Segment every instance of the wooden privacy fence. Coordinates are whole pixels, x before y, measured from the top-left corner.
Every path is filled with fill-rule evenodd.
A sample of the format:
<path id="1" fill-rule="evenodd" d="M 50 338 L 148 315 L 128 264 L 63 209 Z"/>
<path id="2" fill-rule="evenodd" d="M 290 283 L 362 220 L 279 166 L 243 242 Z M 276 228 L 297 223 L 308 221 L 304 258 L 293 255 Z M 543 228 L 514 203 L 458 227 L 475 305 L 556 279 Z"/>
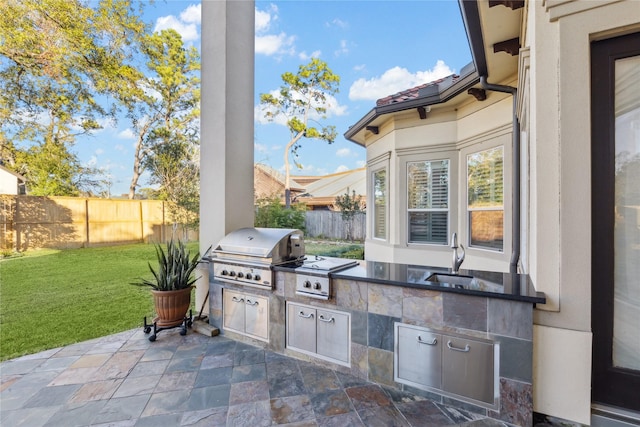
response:
<path id="1" fill-rule="evenodd" d="M 169 218 L 167 202 L 152 200 L 124 200 L 66 197 L 12 196 L 0 194 L 0 250 L 23 250 L 46 247 L 53 248 L 75 248 L 125 243 L 148 242 L 158 243 L 168 241 L 174 234 L 174 227 Z M 189 231 L 187 240 L 198 240 L 197 232 Z M 179 237 L 184 238 L 181 227 Z"/>
<path id="2" fill-rule="evenodd" d="M 356 241 L 364 241 L 366 230 L 366 218 L 365 213 L 359 213 L 355 214 L 351 222 L 344 220 L 340 212 L 314 210 L 306 212 L 305 225 L 305 236 L 310 237 L 320 237 L 336 239 L 350 239 Z"/>

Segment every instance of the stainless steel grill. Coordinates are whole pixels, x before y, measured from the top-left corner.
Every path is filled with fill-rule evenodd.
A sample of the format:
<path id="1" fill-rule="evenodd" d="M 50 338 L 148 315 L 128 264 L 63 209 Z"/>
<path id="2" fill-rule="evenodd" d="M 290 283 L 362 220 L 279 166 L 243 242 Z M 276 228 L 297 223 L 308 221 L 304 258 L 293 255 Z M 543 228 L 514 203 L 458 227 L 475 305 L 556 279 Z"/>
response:
<path id="1" fill-rule="evenodd" d="M 299 262 L 304 258 L 304 241 L 302 231 L 293 229 L 255 228 L 242 228 L 228 234 L 219 242 L 210 259 L 213 263 L 214 279 L 219 281 L 261 288 L 273 289 L 274 279 L 273 266 Z"/>

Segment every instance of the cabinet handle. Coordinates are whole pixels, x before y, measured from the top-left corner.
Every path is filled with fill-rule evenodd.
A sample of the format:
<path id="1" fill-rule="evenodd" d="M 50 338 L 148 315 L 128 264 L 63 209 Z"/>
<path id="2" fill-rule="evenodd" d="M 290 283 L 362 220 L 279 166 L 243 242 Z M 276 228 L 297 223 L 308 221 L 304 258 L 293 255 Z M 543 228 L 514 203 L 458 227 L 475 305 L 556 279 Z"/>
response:
<path id="1" fill-rule="evenodd" d="M 255 306 L 259 305 L 259 302 L 257 300 L 253 302 L 248 299 L 246 300 L 246 304 L 251 306 Z"/>
<path id="2" fill-rule="evenodd" d="M 459 348 L 453 346 L 451 341 L 447 341 L 447 346 L 450 350 L 462 352 L 468 352 L 470 351 L 470 347 L 467 343 L 463 349 Z"/>
<path id="3" fill-rule="evenodd" d="M 331 323 L 331 322 L 335 321 L 334 317 L 327 319 L 322 315 L 320 315 L 319 318 L 319 320 L 324 322 Z"/>
<path id="4" fill-rule="evenodd" d="M 309 313 L 308 315 L 305 315 L 303 311 L 300 311 L 298 314 L 299 317 L 305 318 L 309 319 L 307 318 L 313 318 L 313 313 Z"/>
<path id="5" fill-rule="evenodd" d="M 437 340 L 435 337 L 431 342 L 423 341 L 420 335 L 419 337 L 418 335 L 417 340 L 420 344 L 435 345 L 437 344 Z"/>
<path id="6" fill-rule="evenodd" d="M 242 298 L 238 299 L 237 297 L 233 296 L 232 299 L 233 302 L 244 302 L 244 299 Z"/>

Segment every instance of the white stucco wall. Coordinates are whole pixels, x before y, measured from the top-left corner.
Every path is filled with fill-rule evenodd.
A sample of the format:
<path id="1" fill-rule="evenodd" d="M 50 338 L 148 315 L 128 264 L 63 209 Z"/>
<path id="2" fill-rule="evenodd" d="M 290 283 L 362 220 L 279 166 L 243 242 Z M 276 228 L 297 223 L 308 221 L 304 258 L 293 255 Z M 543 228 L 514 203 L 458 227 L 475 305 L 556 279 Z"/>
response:
<path id="1" fill-rule="evenodd" d="M 534 316 L 536 324 L 534 342 L 534 411 L 587 424 L 590 420 L 591 354 L 591 218 L 590 145 L 591 141 L 590 114 L 590 42 L 598 38 L 609 37 L 640 29 L 640 9 L 636 0 L 615 2 L 606 1 L 594 2 L 584 1 L 528 2 L 526 39 L 522 45 L 531 49 L 529 121 L 531 188 L 530 273 L 537 289 L 546 293 L 548 304 L 537 307 Z"/>
<path id="2" fill-rule="evenodd" d="M 505 239 L 503 252 L 490 251 L 468 248 L 463 268 L 500 271 L 508 271 L 511 252 L 511 190 L 510 186 L 513 100 L 509 94 L 489 92 L 487 100 L 482 102 L 472 101 L 472 97 L 453 108 L 444 106 L 434 107 L 422 121 L 414 109 L 387 117 L 378 135 L 366 134 L 367 157 L 370 169 L 382 156 L 389 155 L 388 179 L 389 227 L 389 241 L 383 241 L 371 238 L 372 234 L 369 230 L 365 244 L 366 259 L 372 260 L 410 264 L 451 267 L 451 248 L 447 245 L 419 245 L 406 243 L 407 226 L 406 197 L 406 177 L 404 173 L 404 162 L 416 156 L 451 157 L 450 170 L 452 181 L 450 197 L 450 232 L 457 232 L 460 241 L 466 246 L 467 237 L 465 209 L 466 203 L 466 154 L 497 144 L 505 146 Z"/>
<path id="3" fill-rule="evenodd" d="M 202 254 L 210 245 L 214 245 L 226 234 L 240 227 L 252 227 L 254 219 L 253 200 L 253 162 L 254 42 L 254 25 L 255 13 L 253 1 L 227 1 L 203 0 L 202 5 L 202 52 L 201 151 L 200 250 Z M 209 289 L 208 278 L 204 273 L 197 284 L 196 307 L 200 307 Z"/>

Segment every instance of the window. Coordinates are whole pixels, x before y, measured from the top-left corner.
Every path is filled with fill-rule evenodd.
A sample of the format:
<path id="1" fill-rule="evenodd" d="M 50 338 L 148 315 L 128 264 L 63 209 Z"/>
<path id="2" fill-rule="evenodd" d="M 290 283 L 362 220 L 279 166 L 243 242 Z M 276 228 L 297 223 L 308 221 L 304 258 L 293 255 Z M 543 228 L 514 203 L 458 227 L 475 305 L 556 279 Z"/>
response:
<path id="1" fill-rule="evenodd" d="M 408 242 L 414 243 L 447 244 L 449 213 L 449 160 L 407 162 L 407 200 L 408 222 Z"/>
<path id="2" fill-rule="evenodd" d="M 386 239 L 387 231 L 387 200 L 388 196 L 387 191 L 387 173 L 386 169 L 381 169 L 373 173 L 373 197 L 374 201 L 373 206 L 373 237 L 377 239 Z"/>
<path id="3" fill-rule="evenodd" d="M 494 250 L 503 251 L 504 227 L 504 178 L 503 169 L 504 151 L 503 147 L 496 147 L 491 149 L 474 153 L 467 156 L 467 177 L 468 201 L 467 208 L 468 214 L 469 246 Z"/>

